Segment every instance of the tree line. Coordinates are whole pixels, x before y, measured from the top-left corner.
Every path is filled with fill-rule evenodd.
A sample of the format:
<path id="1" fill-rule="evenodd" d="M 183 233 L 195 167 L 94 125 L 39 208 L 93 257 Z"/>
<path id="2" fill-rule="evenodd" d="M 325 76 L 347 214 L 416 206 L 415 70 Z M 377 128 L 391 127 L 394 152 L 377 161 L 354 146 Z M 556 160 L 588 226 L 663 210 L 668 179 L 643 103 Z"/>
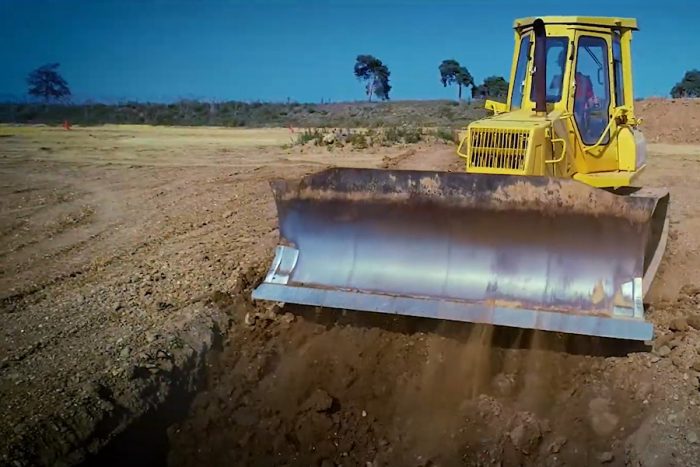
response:
<path id="1" fill-rule="evenodd" d="M 700 70 L 695 69 L 686 72 L 682 80 L 673 87 L 671 91 L 671 96 L 675 98 L 690 97 L 700 97 Z"/>
<path id="2" fill-rule="evenodd" d="M 482 86 L 475 86 L 473 78 L 466 68 L 461 66 L 454 60 L 444 60 L 439 69 L 442 84 L 446 86 L 456 84 L 459 89 L 458 95 L 461 101 L 463 87 L 472 86 L 472 97 L 506 97 L 508 85 L 504 78 L 495 76 L 486 78 Z M 71 92 L 68 84 L 58 71 L 60 63 L 49 63 L 34 70 L 27 76 L 28 94 L 41 100 L 45 103 L 56 102 L 62 102 L 70 98 Z M 364 82 L 365 94 L 371 103 L 373 96 L 381 100 L 389 100 L 389 95 L 392 88 L 389 82 L 391 73 L 388 68 L 382 61 L 371 55 L 358 55 L 354 68 L 354 74 L 359 80 Z"/>
<path id="3" fill-rule="evenodd" d="M 448 59 L 442 61 L 438 68 L 440 80 L 444 87 L 451 85 L 456 85 L 458 89 L 458 100 L 462 100 L 463 88 L 471 87 L 471 95 L 475 98 L 485 98 L 489 97 L 500 98 L 505 98 L 508 91 L 508 82 L 501 76 L 491 76 L 486 78 L 481 85 L 476 85 L 473 77 L 467 69 L 454 59 Z M 390 72 L 387 66 L 379 59 L 371 55 L 358 55 L 354 68 L 354 74 L 360 81 L 364 82 L 365 94 L 371 103 L 373 96 L 381 100 L 389 100 L 389 93 L 392 87 L 389 82 Z"/>
<path id="4" fill-rule="evenodd" d="M 475 98 L 486 98 L 490 97 L 503 99 L 507 96 L 508 88 L 508 83 L 502 76 L 490 76 L 484 79 L 483 83 L 477 86 L 471 73 L 455 59 L 445 59 L 438 67 L 440 81 L 444 87 L 456 85 L 458 94 L 458 100 L 462 100 L 463 89 L 471 87 L 471 96 Z M 28 86 L 28 95 L 41 99 L 45 103 L 65 101 L 70 98 L 71 92 L 68 84 L 58 71 L 60 63 L 51 63 L 39 67 L 28 74 L 26 79 Z M 377 58 L 369 54 L 357 56 L 354 68 L 354 74 L 364 85 L 365 94 L 371 103 L 373 96 L 381 100 L 389 100 L 389 95 L 392 88 L 389 82 L 391 73 L 387 65 Z M 672 87 L 670 93 L 673 98 L 689 97 L 700 98 L 700 70 L 694 69 L 686 72 L 682 80 Z"/>

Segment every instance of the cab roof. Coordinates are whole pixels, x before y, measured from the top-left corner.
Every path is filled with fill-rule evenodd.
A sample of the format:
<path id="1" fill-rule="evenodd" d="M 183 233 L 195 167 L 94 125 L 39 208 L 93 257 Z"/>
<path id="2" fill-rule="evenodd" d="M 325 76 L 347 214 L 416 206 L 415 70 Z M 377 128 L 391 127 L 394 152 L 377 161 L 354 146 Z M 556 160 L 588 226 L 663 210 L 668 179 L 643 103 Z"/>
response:
<path id="1" fill-rule="evenodd" d="M 543 20 L 545 24 L 556 24 L 586 26 L 590 26 L 617 29 L 625 29 L 638 30 L 637 20 L 633 18 L 601 17 L 575 16 L 544 16 L 542 17 L 531 17 L 516 19 L 513 25 L 514 29 L 519 29 L 531 26 L 535 20 L 539 18 Z"/>

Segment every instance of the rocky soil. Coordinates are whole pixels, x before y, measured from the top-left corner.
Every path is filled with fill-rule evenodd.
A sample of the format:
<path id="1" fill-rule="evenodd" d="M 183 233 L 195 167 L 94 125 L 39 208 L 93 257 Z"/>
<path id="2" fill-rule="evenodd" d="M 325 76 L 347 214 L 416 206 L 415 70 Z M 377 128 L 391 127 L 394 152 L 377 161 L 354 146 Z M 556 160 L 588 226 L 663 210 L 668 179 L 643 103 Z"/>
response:
<path id="1" fill-rule="evenodd" d="M 695 178 L 700 148 L 677 138 L 677 128 L 651 127 L 650 163 L 642 182 L 671 188 L 671 240 L 646 310 L 658 334 L 650 347 L 550 334 L 293 306 L 283 308 L 250 302 L 250 290 L 263 276 L 277 238 L 274 207 L 267 182 L 275 176 L 295 177 L 332 165 L 460 169 L 449 145 L 436 143 L 361 151 L 279 147 L 290 139 L 286 129 L 253 134 L 238 130 L 114 127 L 61 129 L 0 127 L 0 311 L 3 321 L 0 349 L 0 464 L 31 465 L 90 463 L 138 464 L 375 465 L 700 465 L 700 391 L 700 206 L 700 186 Z M 648 124 L 669 113 L 684 115 L 687 135 L 698 125 L 696 106 L 667 102 L 639 108 Z"/>
<path id="2" fill-rule="evenodd" d="M 226 346 L 208 377 L 207 388 L 195 397 L 187 419 L 170 427 L 170 465 L 561 465 L 696 465 L 700 455 L 699 333 L 700 321 L 700 293 L 687 289 L 672 309 L 654 310 L 655 315 L 670 313 L 679 316 L 660 334 L 652 350 L 616 343 L 537 332 L 522 332 L 425 320 L 298 307 L 277 308 L 237 314 L 228 339 L 241 345 Z"/>

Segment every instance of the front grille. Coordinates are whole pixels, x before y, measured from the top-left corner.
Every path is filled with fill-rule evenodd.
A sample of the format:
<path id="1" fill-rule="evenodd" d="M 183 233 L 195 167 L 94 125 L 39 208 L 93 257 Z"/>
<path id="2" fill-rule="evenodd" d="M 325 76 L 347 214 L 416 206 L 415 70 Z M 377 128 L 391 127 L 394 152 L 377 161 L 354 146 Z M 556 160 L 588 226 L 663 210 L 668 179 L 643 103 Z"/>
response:
<path id="1" fill-rule="evenodd" d="M 524 171 L 527 150 L 529 142 L 529 130 L 511 129 L 470 129 L 471 140 L 470 167 Z"/>

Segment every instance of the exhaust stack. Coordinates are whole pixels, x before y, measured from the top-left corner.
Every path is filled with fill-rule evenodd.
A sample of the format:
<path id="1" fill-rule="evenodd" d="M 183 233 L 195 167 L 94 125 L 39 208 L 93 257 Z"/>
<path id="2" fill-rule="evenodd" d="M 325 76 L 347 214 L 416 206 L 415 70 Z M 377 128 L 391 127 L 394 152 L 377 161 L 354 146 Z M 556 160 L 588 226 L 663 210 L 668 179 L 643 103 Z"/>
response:
<path id="1" fill-rule="evenodd" d="M 534 69 L 533 83 L 536 99 L 534 111 L 539 115 L 544 115 L 546 112 L 546 90 L 547 86 L 546 79 L 546 37 L 545 24 L 543 20 L 538 18 L 533 24 L 535 36 Z"/>

